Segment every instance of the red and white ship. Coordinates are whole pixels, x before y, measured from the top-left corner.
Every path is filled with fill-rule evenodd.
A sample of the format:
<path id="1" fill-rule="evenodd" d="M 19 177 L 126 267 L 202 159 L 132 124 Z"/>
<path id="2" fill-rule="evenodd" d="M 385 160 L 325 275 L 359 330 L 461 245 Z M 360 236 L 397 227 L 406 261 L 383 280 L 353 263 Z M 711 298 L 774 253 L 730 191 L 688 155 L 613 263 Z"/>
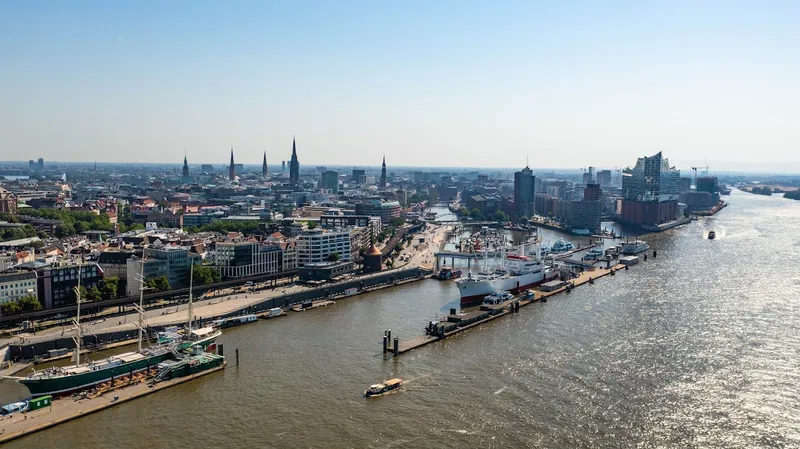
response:
<path id="1" fill-rule="evenodd" d="M 544 265 L 541 261 L 527 256 L 515 254 L 507 254 L 504 259 L 504 268 L 499 269 L 492 273 L 481 273 L 476 276 L 470 276 L 456 281 L 461 297 L 461 307 L 467 307 L 481 304 L 484 297 L 497 291 L 508 291 L 515 294 L 549 281 L 557 277 L 559 273 L 550 267 Z M 525 254 L 523 249 L 520 253 Z"/>

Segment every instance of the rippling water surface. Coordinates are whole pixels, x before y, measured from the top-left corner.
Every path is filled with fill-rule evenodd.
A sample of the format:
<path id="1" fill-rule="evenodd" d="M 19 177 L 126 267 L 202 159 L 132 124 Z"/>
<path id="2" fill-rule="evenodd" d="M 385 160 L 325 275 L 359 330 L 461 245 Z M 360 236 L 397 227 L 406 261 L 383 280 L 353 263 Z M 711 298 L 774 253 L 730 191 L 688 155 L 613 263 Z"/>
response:
<path id="1" fill-rule="evenodd" d="M 226 331 L 221 339 L 232 366 L 220 373 L 140 399 L 8 444 L 9 448 L 35 447 L 140 448 L 144 445 L 176 448 L 221 447 L 450 447 L 457 448 L 522 447 L 590 448 L 599 447 L 743 447 L 800 447 L 800 219 L 800 202 L 734 192 L 729 207 L 716 216 L 647 238 L 659 258 L 542 304 L 530 305 L 519 313 L 395 359 L 382 359 L 379 340 L 386 327 L 402 338 L 420 335 L 425 321 L 443 313 L 458 296 L 455 285 L 429 280 L 347 300 L 327 308 Z M 366 385 L 396 375 L 408 381 L 398 394 L 367 401 L 360 397 Z M 233 348 L 240 348 L 241 364 L 235 367 Z M 718 232 L 714 242 L 704 238 L 710 228 Z"/>

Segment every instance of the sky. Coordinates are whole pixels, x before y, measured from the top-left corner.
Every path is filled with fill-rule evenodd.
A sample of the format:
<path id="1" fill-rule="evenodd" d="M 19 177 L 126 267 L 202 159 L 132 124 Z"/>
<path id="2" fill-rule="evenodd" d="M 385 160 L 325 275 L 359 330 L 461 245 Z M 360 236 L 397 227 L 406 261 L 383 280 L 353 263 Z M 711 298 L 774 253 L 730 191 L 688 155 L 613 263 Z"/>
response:
<path id="1" fill-rule="evenodd" d="M 378 165 L 384 153 L 388 165 L 506 167 L 564 168 L 628 166 L 638 157 L 662 151 L 679 168 L 702 165 L 721 170 L 800 170 L 800 1 L 754 1 L 480 1 L 462 0 L 346 1 L 22 1 L 0 0 L 0 160 L 26 160 L 37 157 L 58 161 L 181 162 L 185 153 L 191 163 L 226 163 L 232 146 L 238 163 L 259 164 L 265 150 L 271 165 L 289 159 L 294 135 L 301 165 Z"/>

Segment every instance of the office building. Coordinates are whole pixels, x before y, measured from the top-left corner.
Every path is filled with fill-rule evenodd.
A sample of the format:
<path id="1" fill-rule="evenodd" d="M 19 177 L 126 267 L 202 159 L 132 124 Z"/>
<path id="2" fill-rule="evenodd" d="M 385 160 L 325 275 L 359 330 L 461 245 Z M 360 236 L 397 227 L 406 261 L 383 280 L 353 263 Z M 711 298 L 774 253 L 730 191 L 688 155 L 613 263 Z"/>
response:
<path id="1" fill-rule="evenodd" d="M 217 242 L 216 247 L 216 254 L 214 267 L 218 270 L 223 279 L 275 273 L 281 270 L 282 248 L 276 244 L 265 245 L 257 242 Z"/>
<path id="2" fill-rule="evenodd" d="M 321 175 L 321 179 L 320 186 L 321 188 L 329 191 L 334 194 L 338 194 L 339 190 L 339 173 L 335 171 L 329 171 L 324 171 Z"/>
<path id="3" fill-rule="evenodd" d="M 187 249 L 171 247 L 157 248 L 150 247 L 143 250 L 144 258 L 132 257 L 126 261 L 127 275 L 127 286 L 126 293 L 130 296 L 138 294 L 141 284 L 142 262 L 144 266 L 143 271 L 145 281 L 163 276 L 167 278 L 171 289 L 187 287 L 189 283 L 189 269 L 192 263 L 199 263 L 201 259 L 190 255 Z"/>
<path id="4" fill-rule="evenodd" d="M 531 217 L 533 214 L 534 188 L 534 177 L 530 168 L 526 166 L 523 170 L 514 173 L 514 207 L 518 217 Z"/>
<path id="5" fill-rule="evenodd" d="M 597 184 L 602 188 L 611 186 L 612 179 L 610 170 L 601 170 L 597 172 L 596 178 Z"/>
<path id="6" fill-rule="evenodd" d="M 14 271 L 8 271 L 0 274 L 0 304 L 20 299 L 27 296 L 33 296 L 38 298 L 37 275 L 36 271 L 19 270 Z"/>
<path id="7" fill-rule="evenodd" d="M 383 201 L 376 199 L 357 203 L 355 206 L 355 213 L 358 215 L 365 215 L 377 217 L 380 217 L 383 225 L 387 225 L 395 218 L 399 218 L 403 209 L 398 201 Z"/>
<path id="8" fill-rule="evenodd" d="M 37 290 L 40 303 L 46 309 L 63 306 L 75 303 L 74 289 L 78 286 L 78 273 L 80 272 L 80 285 L 88 290 L 95 286 L 99 286 L 104 274 L 101 268 L 95 263 L 82 264 L 79 269 L 78 265 L 69 263 L 51 264 L 37 260 L 31 263 L 21 264 L 18 268 L 37 272 Z"/>
<path id="9" fill-rule="evenodd" d="M 355 169 L 353 170 L 352 171 L 352 183 L 358 185 L 364 185 L 366 182 L 366 175 L 365 170 L 361 169 Z"/>
<path id="10" fill-rule="evenodd" d="M 306 264 L 327 262 L 329 257 L 334 253 L 338 254 L 338 258 L 345 261 L 349 260 L 352 252 L 351 243 L 351 234 L 350 230 L 333 230 L 314 229 L 304 231 L 296 238 L 297 248 L 297 265 L 302 266 Z"/>

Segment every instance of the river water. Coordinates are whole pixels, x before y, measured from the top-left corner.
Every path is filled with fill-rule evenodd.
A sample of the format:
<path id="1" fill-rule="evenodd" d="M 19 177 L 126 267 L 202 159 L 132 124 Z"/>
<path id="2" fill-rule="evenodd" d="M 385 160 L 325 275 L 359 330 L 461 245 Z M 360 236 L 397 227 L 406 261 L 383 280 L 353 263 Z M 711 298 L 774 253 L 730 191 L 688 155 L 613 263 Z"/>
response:
<path id="1" fill-rule="evenodd" d="M 513 315 L 390 360 L 380 354 L 382 330 L 389 328 L 402 339 L 421 335 L 426 321 L 444 313 L 459 298 L 455 284 L 427 280 L 342 301 L 334 306 L 228 330 L 221 336 L 230 364 L 226 370 L 7 444 L 8 448 L 36 447 L 139 448 L 146 446 L 177 448 L 329 447 L 438 447 L 451 448 L 530 447 L 573 448 L 618 447 L 706 448 L 800 447 L 800 202 L 733 191 L 729 206 L 716 216 L 646 238 L 659 257 L 545 303 L 534 304 Z M 396 375 L 407 381 L 403 391 L 367 401 L 360 396 L 367 385 Z M 705 239 L 709 229 L 717 230 L 717 240 Z M 235 365 L 234 348 L 240 350 L 240 365 Z"/>

